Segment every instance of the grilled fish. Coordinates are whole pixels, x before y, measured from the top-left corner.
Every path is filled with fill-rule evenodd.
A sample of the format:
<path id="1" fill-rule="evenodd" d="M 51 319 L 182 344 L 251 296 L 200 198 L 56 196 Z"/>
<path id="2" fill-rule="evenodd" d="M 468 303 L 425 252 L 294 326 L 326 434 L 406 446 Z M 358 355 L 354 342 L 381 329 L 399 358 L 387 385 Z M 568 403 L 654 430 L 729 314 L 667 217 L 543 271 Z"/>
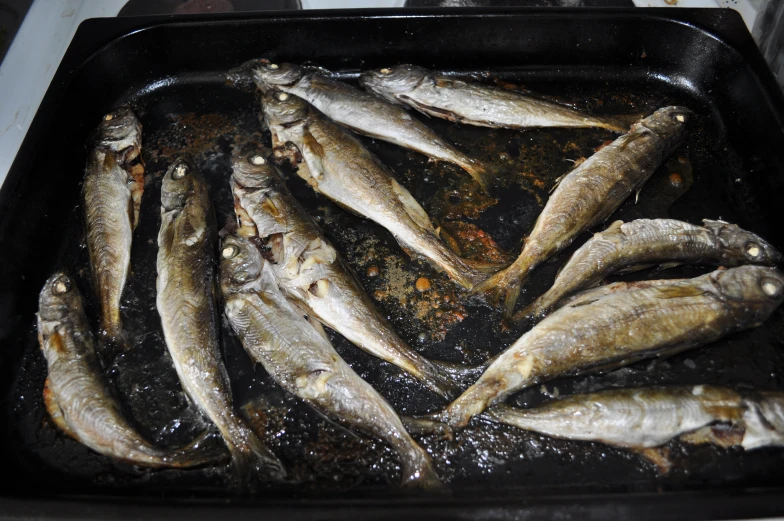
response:
<path id="1" fill-rule="evenodd" d="M 358 347 L 408 372 L 432 390 L 448 398 L 452 398 L 461 391 L 444 371 L 409 347 L 375 308 L 351 270 L 315 223 L 288 190 L 276 167 L 266 161 L 263 153 L 256 152 L 249 155 L 239 154 L 233 158 L 231 184 L 239 226 L 237 233 L 242 236 L 259 236 L 271 247 L 275 262 L 272 268 L 283 291 L 302 305 L 310 315 L 341 334 Z"/>
<path id="2" fill-rule="evenodd" d="M 138 221 L 140 204 L 144 185 L 144 169 L 140 161 L 141 143 L 141 125 L 129 107 L 122 107 L 106 115 L 95 132 L 93 145 L 88 158 L 82 192 L 87 244 L 95 289 L 100 301 L 102 329 L 109 339 L 117 340 L 121 333 L 120 300 L 129 270 L 132 235 Z"/>
<path id="3" fill-rule="evenodd" d="M 216 232 L 213 212 L 206 182 L 187 160 L 177 159 L 164 175 L 161 197 L 161 211 L 162 221 L 158 237 L 157 280 L 157 305 L 167 346 L 184 391 L 194 405 L 216 425 L 229 449 L 238 474 L 243 481 L 248 478 L 250 468 L 260 464 L 272 477 L 279 478 L 283 475 L 282 465 L 233 410 L 230 384 L 219 350 L 216 320 L 215 283 L 215 262 Z"/>
<path id="4" fill-rule="evenodd" d="M 388 442 L 399 454 L 403 470 L 402 483 L 407 486 L 426 487 L 440 487 L 440 481 L 427 454 L 408 434 L 394 410 L 370 385 L 359 377 L 340 357 L 325 336 L 306 320 L 281 292 L 269 263 L 265 263 L 259 251 L 249 240 L 236 236 L 227 236 L 222 243 L 221 286 L 225 301 L 225 313 L 232 327 L 252 358 L 263 365 L 272 378 L 286 390 L 302 399 L 321 412 Z"/>
<path id="5" fill-rule="evenodd" d="M 626 291 L 614 292 L 574 301 L 552 313 L 496 358 L 476 383 L 439 415 L 439 419 L 454 427 L 463 427 L 474 416 L 518 390 L 552 378 L 622 366 L 653 356 L 666 356 L 712 342 L 731 333 L 760 325 L 784 301 L 784 275 L 774 268 L 755 266 L 743 266 L 726 270 L 718 270 L 700 277 Z"/>
<path id="6" fill-rule="evenodd" d="M 654 387 L 633 389 L 617 389 L 594 393 L 569 396 L 532 409 L 519 409 L 504 405 L 499 405 L 489 409 L 483 416 L 491 420 L 554 437 L 598 442 L 638 451 L 647 456 L 652 455 L 655 462 L 662 462 L 660 455 L 644 450 L 660 446 L 679 436 L 685 441 L 713 443 L 722 446 L 740 445 L 748 450 L 766 446 L 784 446 L 784 392 L 762 392 L 745 395 L 731 389 L 704 385 L 693 386 Z M 665 461 L 662 470 L 668 470 Z"/>
<path id="7" fill-rule="evenodd" d="M 259 61 L 253 68 L 253 78 L 258 88 L 264 92 L 274 88 L 303 98 L 334 121 L 358 133 L 422 153 L 432 159 L 452 163 L 465 170 L 487 191 L 492 182 L 494 173 L 480 162 L 469 157 L 447 142 L 421 122 L 411 117 L 406 110 L 379 97 L 333 79 L 320 71 L 310 70 L 291 64 L 275 64 Z"/>
<path id="8" fill-rule="evenodd" d="M 640 219 L 627 223 L 618 220 L 603 232 L 596 234 L 572 255 L 560 271 L 551 289 L 514 317 L 518 319 L 546 313 L 564 297 L 582 288 L 594 286 L 610 274 L 620 271 L 628 272 L 658 264 L 674 265 L 680 263 L 714 264 L 729 267 L 750 264 L 776 266 L 782 259 L 781 254 L 763 239 L 734 225 L 720 221 L 704 220 L 704 226 L 696 226 L 685 222 L 669 219 Z"/>
<path id="9" fill-rule="evenodd" d="M 298 96 L 271 89 L 263 97 L 264 118 L 272 134 L 274 144 L 277 148 L 290 141 L 298 148 L 303 160 L 298 167 L 297 173 L 317 191 L 338 204 L 381 225 L 390 231 L 404 248 L 423 256 L 463 287 L 470 288 L 486 277 L 450 250 L 441 242 L 428 215 L 408 191 L 395 180 L 391 172 L 353 136 Z"/>
<path id="10" fill-rule="evenodd" d="M 359 81 L 361 85 L 393 103 L 408 105 L 425 114 L 455 122 L 487 127 L 516 129 L 536 127 L 604 128 L 616 132 L 627 132 L 629 125 L 617 118 L 593 116 L 559 104 L 546 101 L 505 89 L 469 80 L 463 80 L 439 74 L 414 65 L 402 64 L 391 68 L 384 68 L 362 72 Z"/>
<path id="11" fill-rule="evenodd" d="M 485 294 L 493 304 L 505 297 L 505 317 L 510 317 L 524 281 L 532 269 L 567 246 L 581 233 L 603 222 L 615 211 L 632 192 L 639 192 L 645 182 L 664 160 L 671 154 L 681 141 L 690 112 L 686 108 L 673 106 L 660 109 L 650 116 L 641 120 L 632 127 L 631 131 L 600 150 L 563 178 L 549 199 L 524 245 L 523 251 L 512 265 L 488 279 L 471 291 L 477 294 Z"/>
<path id="12" fill-rule="evenodd" d="M 123 416 L 120 405 L 115 399 L 102 375 L 95 351 L 94 339 L 84 310 L 83 299 L 74 281 L 63 271 L 57 271 L 46 283 L 40 294 L 37 321 L 39 342 L 47 362 L 48 374 L 44 390 L 44 402 L 51 419 L 58 428 L 79 442 L 101 454 L 131 463 L 151 467 L 192 467 L 216 462 L 216 455 L 202 449 L 201 437 L 188 446 L 180 449 L 161 449 L 152 445 L 139 434 Z"/>

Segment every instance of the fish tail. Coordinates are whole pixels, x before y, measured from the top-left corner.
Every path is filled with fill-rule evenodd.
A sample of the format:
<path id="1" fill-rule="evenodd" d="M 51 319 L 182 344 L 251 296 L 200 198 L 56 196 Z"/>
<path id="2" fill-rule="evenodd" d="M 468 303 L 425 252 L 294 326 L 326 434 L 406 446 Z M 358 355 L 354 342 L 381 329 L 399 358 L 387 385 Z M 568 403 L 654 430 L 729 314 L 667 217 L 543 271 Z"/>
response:
<path id="1" fill-rule="evenodd" d="M 247 442 L 241 447 L 228 442 L 232 458 L 232 463 L 241 487 L 247 486 L 255 476 L 266 481 L 272 480 L 279 481 L 286 479 L 286 472 L 282 463 L 261 441 L 257 436 L 248 430 Z"/>
<path id="2" fill-rule="evenodd" d="M 477 380 L 485 370 L 486 364 L 475 366 L 471 366 L 448 362 L 437 360 L 430 361 L 437 369 L 441 379 L 449 382 L 451 391 L 457 390 L 457 395 Z M 452 396 L 448 396 L 448 398 L 453 398 L 457 396 L 453 394 Z"/>
<path id="3" fill-rule="evenodd" d="M 411 446 L 405 455 L 401 455 L 402 462 L 402 475 L 401 484 L 404 488 L 434 491 L 445 490 L 445 487 L 435 469 L 430 458 L 425 451 L 418 446 L 413 440 L 410 440 Z"/>
<path id="4" fill-rule="evenodd" d="M 529 319 L 533 319 L 538 317 L 542 317 L 549 312 L 549 311 L 557 302 L 550 298 L 547 298 L 547 294 L 541 296 L 524 308 L 512 316 L 512 322 L 517 323 Z"/>
<path id="5" fill-rule="evenodd" d="M 460 165 L 480 186 L 485 193 L 493 198 L 496 194 L 500 171 L 500 167 L 493 165 L 492 166 L 476 160 L 470 160 L 470 161 Z"/>
<path id="6" fill-rule="evenodd" d="M 503 298 L 503 315 L 505 319 L 509 319 L 513 315 L 514 308 L 520 293 L 522 284 L 531 268 L 532 264 L 527 261 L 527 257 L 521 256 L 514 264 L 490 277 L 474 287 L 470 290 L 470 295 L 479 296 L 493 306 L 499 306 Z M 519 261 L 523 258 L 523 262 Z"/>
<path id="7" fill-rule="evenodd" d="M 601 127 L 611 131 L 623 134 L 628 133 L 633 125 L 646 116 L 644 113 L 638 113 L 634 114 L 618 115 L 611 117 L 603 118 L 604 123 Z"/>
<path id="8" fill-rule="evenodd" d="M 219 444 L 211 444 L 207 441 L 213 437 L 211 430 L 207 430 L 198 436 L 192 441 L 186 445 L 174 450 L 165 459 L 168 465 L 175 468 L 190 468 L 214 464 L 222 462 L 227 459 L 227 453 L 224 447 Z"/>

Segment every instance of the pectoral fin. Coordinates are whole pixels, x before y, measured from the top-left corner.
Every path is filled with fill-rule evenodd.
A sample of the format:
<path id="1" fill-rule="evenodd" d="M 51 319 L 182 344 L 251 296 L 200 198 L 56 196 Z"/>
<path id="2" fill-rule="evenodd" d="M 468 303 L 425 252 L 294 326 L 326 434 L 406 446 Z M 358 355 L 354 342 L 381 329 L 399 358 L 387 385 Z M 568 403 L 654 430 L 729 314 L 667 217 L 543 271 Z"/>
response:
<path id="1" fill-rule="evenodd" d="M 435 229 L 428 215 L 418 202 L 412 196 L 409 191 L 402 186 L 395 180 L 391 178 L 392 189 L 394 193 L 411 219 L 422 228 L 436 235 Z"/>

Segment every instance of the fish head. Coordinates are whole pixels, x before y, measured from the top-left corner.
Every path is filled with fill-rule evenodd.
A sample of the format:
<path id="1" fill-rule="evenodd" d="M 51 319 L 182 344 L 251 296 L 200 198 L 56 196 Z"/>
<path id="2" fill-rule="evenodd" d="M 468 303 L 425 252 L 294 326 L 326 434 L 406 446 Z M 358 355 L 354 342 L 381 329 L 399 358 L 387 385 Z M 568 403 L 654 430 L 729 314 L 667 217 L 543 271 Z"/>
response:
<path id="1" fill-rule="evenodd" d="M 287 211 L 288 205 L 282 200 L 287 190 L 284 180 L 277 168 L 267 158 L 268 150 L 250 149 L 234 153 L 232 160 L 232 174 L 230 183 L 235 203 L 235 210 L 240 226 L 239 235 L 247 236 L 250 231 L 261 237 L 284 231 L 287 227 L 289 216 Z M 243 225 L 246 220 L 250 223 L 255 230 L 244 230 Z"/>
<path id="2" fill-rule="evenodd" d="M 359 82 L 363 87 L 372 91 L 393 102 L 397 102 L 397 96 L 411 91 L 424 81 L 428 74 L 426 69 L 414 65 L 406 64 L 402 64 L 392 67 L 375 69 L 363 72 L 360 76 Z"/>
<path id="3" fill-rule="evenodd" d="M 664 140 L 671 139 L 677 140 L 681 138 L 687 124 L 694 114 L 690 109 L 680 106 L 668 106 L 659 109 L 649 116 L 632 126 L 633 131 L 642 128 L 649 130 Z"/>
<path id="4" fill-rule="evenodd" d="M 266 121 L 271 126 L 281 125 L 288 127 L 292 126 L 306 118 L 310 109 L 310 105 L 304 100 L 294 95 L 275 89 L 271 89 L 263 97 L 263 109 Z"/>
<path id="5" fill-rule="evenodd" d="M 221 289 L 224 296 L 240 292 L 245 289 L 256 287 L 261 278 L 264 261 L 260 251 L 252 241 L 246 238 L 235 235 L 228 235 L 221 241 L 220 256 L 220 273 Z"/>
<path id="6" fill-rule="evenodd" d="M 189 197 L 193 194 L 200 179 L 200 175 L 193 166 L 192 162 L 188 158 L 180 157 L 171 164 L 163 178 L 161 193 L 161 203 L 164 210 L 169 211 L 184 207 Z"/>
<path id="7" fill-rule="evenodd" d="M 135 159 L 141 151 L 141 124 L 132 111 L 128 106 L 121 106 L 105 115 L 96 130 L 93 139 L 97 147 L 105 148 L 117 152 L 123 152 L 125 160 L 129 161 Z"/>
<path id="8" fill-rule="evenodd" d="M 81 312 L 82 308 L 82 302 L 80 293 L 73 278 L 64 270 L 59 270 L 48 279 L 40 293 L 39 298 L 39 316 L 41 320 L 59 322 L 63 320 L 77 312 Z"/>
<path id="9" fill-rule="evenodd" d="M 784 273 L 772 267 L 746 265 L 739 267 L 716 271 L 711 276 L 720 289 L 721 294 L 727 304 L 742 310 L 743 314 L 748 316 L 750 324 L 757 325 L 766 319 L 784 300 Z"/>
<path id="10" fill-rule="evenodd" d="M 279 64 L 260 61 L 257 66 L 252 67 L 252 76 L 255 84 L 263 93 L 280 86 L 291 86 L 301 78 L 304 74 L 304 70 L 297 65 L 286 63 Z"/>
<path id="11" fill-rule="evenodd" d="M 245 148 L 236 149 L 232 155 L 232 173 L 231 180 L 232 186 L 237 185 L 238 189 L 246 189 L 252 191 L 256 191 L 270 187 L 275 185 L 278 181 L 282 182 L 280 175 L 275 167 L 270 160 L 270 151 L 264 147 L 243 147 Z"/>
<path id="12" fill-rule="evenodd" d="M 782 262 L 782 255 L 776 248 L 754 233 L 744 230 L 736 225 L 727 222 L 703 219 L 704 226 L 716 236 L 721 249 L 722 265 L 727 266 L 737 266 L 745 264 L 754 264 L 770 266 L 774 266 Z"/>

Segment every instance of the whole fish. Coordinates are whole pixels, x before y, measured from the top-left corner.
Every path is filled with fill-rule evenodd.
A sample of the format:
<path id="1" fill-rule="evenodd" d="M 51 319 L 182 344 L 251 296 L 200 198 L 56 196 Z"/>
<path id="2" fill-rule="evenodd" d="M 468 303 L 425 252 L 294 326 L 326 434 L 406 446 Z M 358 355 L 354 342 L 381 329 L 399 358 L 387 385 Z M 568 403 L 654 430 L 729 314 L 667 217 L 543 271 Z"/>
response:
<path id="1" fill-rule="evenodd" d="M 663 445 L 679 436 L 683 441 L 712 443 L 722 446 L 739 445 L 748 450 L 768 446 L 784 446 L 784 392 L 739 393 L 731 389 L 704 385 L 607 390 L 602 392 L 568 396 L 531 409 L 521 409 L 500 405 L 490 408 L 483 416 L 491 420 L 558 438 L 599 442 L 640 452 L 660 465 L 660 471 L 668 470 L 668 461 L 659 453 L 646 450 Z"/>
<path id="2" fill-rule="evenodd" d="M 572 255 L 568 262 L 562 267 L 551 289 L 515 316 L 515 319 L 544 314 L 566 296 L 582 288 L 594 286 L 610 274 L 621 271 L 628 272 L 658 264 L 673 265 L 682 263 L 713 264 L 728 267 L 750 264 L 776 266 L 782 259 L 781 254 L 760 237 L 733 224 L 705 219 L 704 226 L 697 226 L 681 221 L 669 219 L 640 219 L 626 223 L 618 220 L 604 231 L 596 234 Z"/>
<path id="3" fill-rule="evenodd" d="M 784 274 L 773 268 L 757 266 L 743 266 L 726 270 L 718 270 L 700 277 L 619 292 L 614 292 L 574 301 L 549 315 L 495 359 L 478 381 L 437 417 L 453 427 L 463 427 L 474 416 L 518 390 L 557 377 L 618 367 L 654 356 L 667 356 L 717 340 L 731 333 L 760 325 L 784 301 Z"/>
<path id="4" fill-rule="evenodd" d="M 65 433 L 98 453 L 131 463 L 151 467 L 191 467 L 217 462 L 216 454 L 203 450 L 200 437 L 188 446 L 180 449 L 163 449 L 153 446 L 138 433 L 124 417 L 120 405 L 113 396 L 102 374 L 95 350 L 94 339 L 84 310 L 83 299 L 73 279 L 63 271 L 57 271 L 46 283 L 40 294 L 37 324 L 40 345 L 47 362 L 48 374 L 44 390 L 44 404 L 54 424 Z"/>
<path id="5" fill-rule="evenodd" d="M 383 316 L 378 312 L 349 267 L 323 234 L 318 226 L 290 193 L 276 167 L 267 162 L 263 151 L 249 154 L 238 154 L 233 158 L 231 184 L 239 226 L 237 234 L 248 237 L 259 236 L 270 246 L 275 262 L 272 268 L 283 291 L 302 305 L 310 315 L 341 334 L 358 347 L 405 370 L 432 390 L 448 398 L 452 398 L 461 391 L 449 376 L 450 367 L 443 363 L 438 366 L 413 350 L 403 341 Z"/>
<path id="6" fill-rule="evenodd" d="M 486 277 L 446 247 L 439 238 L 428 215 L 408 191 L 395 180 L 391 172 L 353 136 L 298 96 L 271 89 L 263 97 L 264 116 L 276 147 L 291 142 L 297 147 L 302 157 L 297 172 L 315 190 L 341 206 L 374 221 L 389 230 L 404 248 L 423 256 L 463 287 L 470 288 Z"/>
<path id="7" fill-rule="evenodd" d="M 664 107 L 635 124 L 630 132 L 600 150 L 561 179 L 526 240 L 521 254 L 511 266 L 491 277 L 472 290 L 475 294 L 485 294 L 493 304 L 505 296 L 505 318 L 511 317 L 521 286 L 532 269 L 566 247 L 581 233 L 603 222 L 634 192 L 639 192 L 646 181 L 681 142 L 690 111 L 682 107 Z"/>
<path id="8" fill-rule="evenodd" d="M 140 204 L 144 186 L 144 169 L 140 160 L 142 126 L 129 107 L 122 107 L 106 114 L 94 134 L 94 141 L 88 159 L 82 191 L 87 244 L 95 289 L 100 301 L 102 329 L 109 339 L 117 340 L 121 333 L 120 301 L 130 266 L 130 256 L 133 232 L 138 222 Z"/>
<path id="9" fill-rule="evenodd" d="M 542 100 L 513 91 L 469 80 L 464 80 L 436 73 L 414 65 L 402 64 L 394 67 L 366 71 L 361 74 L 359 81 L 362 86 L 395 103 L 408 105 L 425 114 L 455 122 L 487 127 L 516 129 L 536 127 L 604 128 L 616 132 L 626 132 L 629 126 L 618 118 L 593 116 L 559 104 Z"/>
<path id="10" fill-rule="evenodd" d="M 465 170 L 487 191 L 492 182 L 494 173 L 480 162 L 468 156 L 443 139 L 421 122 L 411 117 L 406 110 L 379 97 L 353 87 L 345 83 L 331 78 L 322 71 L 303 68 L 293 64 L 284 64 L 265 63 L 260 60 L 253 67 L 253 78 L 258 88 L 264 92 L 275 89 L 292 94 L 304 99 L 334 121 L 358 133 L 422 153 L 432 159 L 452 163 Z"/>
<path id="11" fill-rule="evenodd" d="M 405 486 L 428 487 L 440 487 L 440 481 L 427 454 L 409 435 L 392 407 L 366 382 L 357 375 L 341 358 L 324 335 L 308 322 L 280 291 L 269 264 L 264 262 L 258 249 L 249 240 L 236 236 L 227 236 L 222 243 L 221 285 L 225 301 L 225 313 L 233 329 L 252 358 L 263 365 L 272 378 L 284 389 L 302 399 L 321 412 L 385 441 L 399 454 L 402 466 L 402 481 Z"/>
<path id="12" fill-rule="evenodd" d="M 283 477 L 282 465 L 236 413 L 232 405 L 231 386 L 219 351 L 215 295 L 215 253 L 217 237 L 213 211 L 206 182 L 187 160 L 178 159 L 170 166 L 163 179 L 161 198 L 161 225 L 158 237 L 157 277 L 157 305 L 167 346 L 184 391 L 194 405 L 216 425 L 231 453 L 235 468 L 242 480 L 247 479 L 251 467 L 259 464 L 275 478 Z"/>

